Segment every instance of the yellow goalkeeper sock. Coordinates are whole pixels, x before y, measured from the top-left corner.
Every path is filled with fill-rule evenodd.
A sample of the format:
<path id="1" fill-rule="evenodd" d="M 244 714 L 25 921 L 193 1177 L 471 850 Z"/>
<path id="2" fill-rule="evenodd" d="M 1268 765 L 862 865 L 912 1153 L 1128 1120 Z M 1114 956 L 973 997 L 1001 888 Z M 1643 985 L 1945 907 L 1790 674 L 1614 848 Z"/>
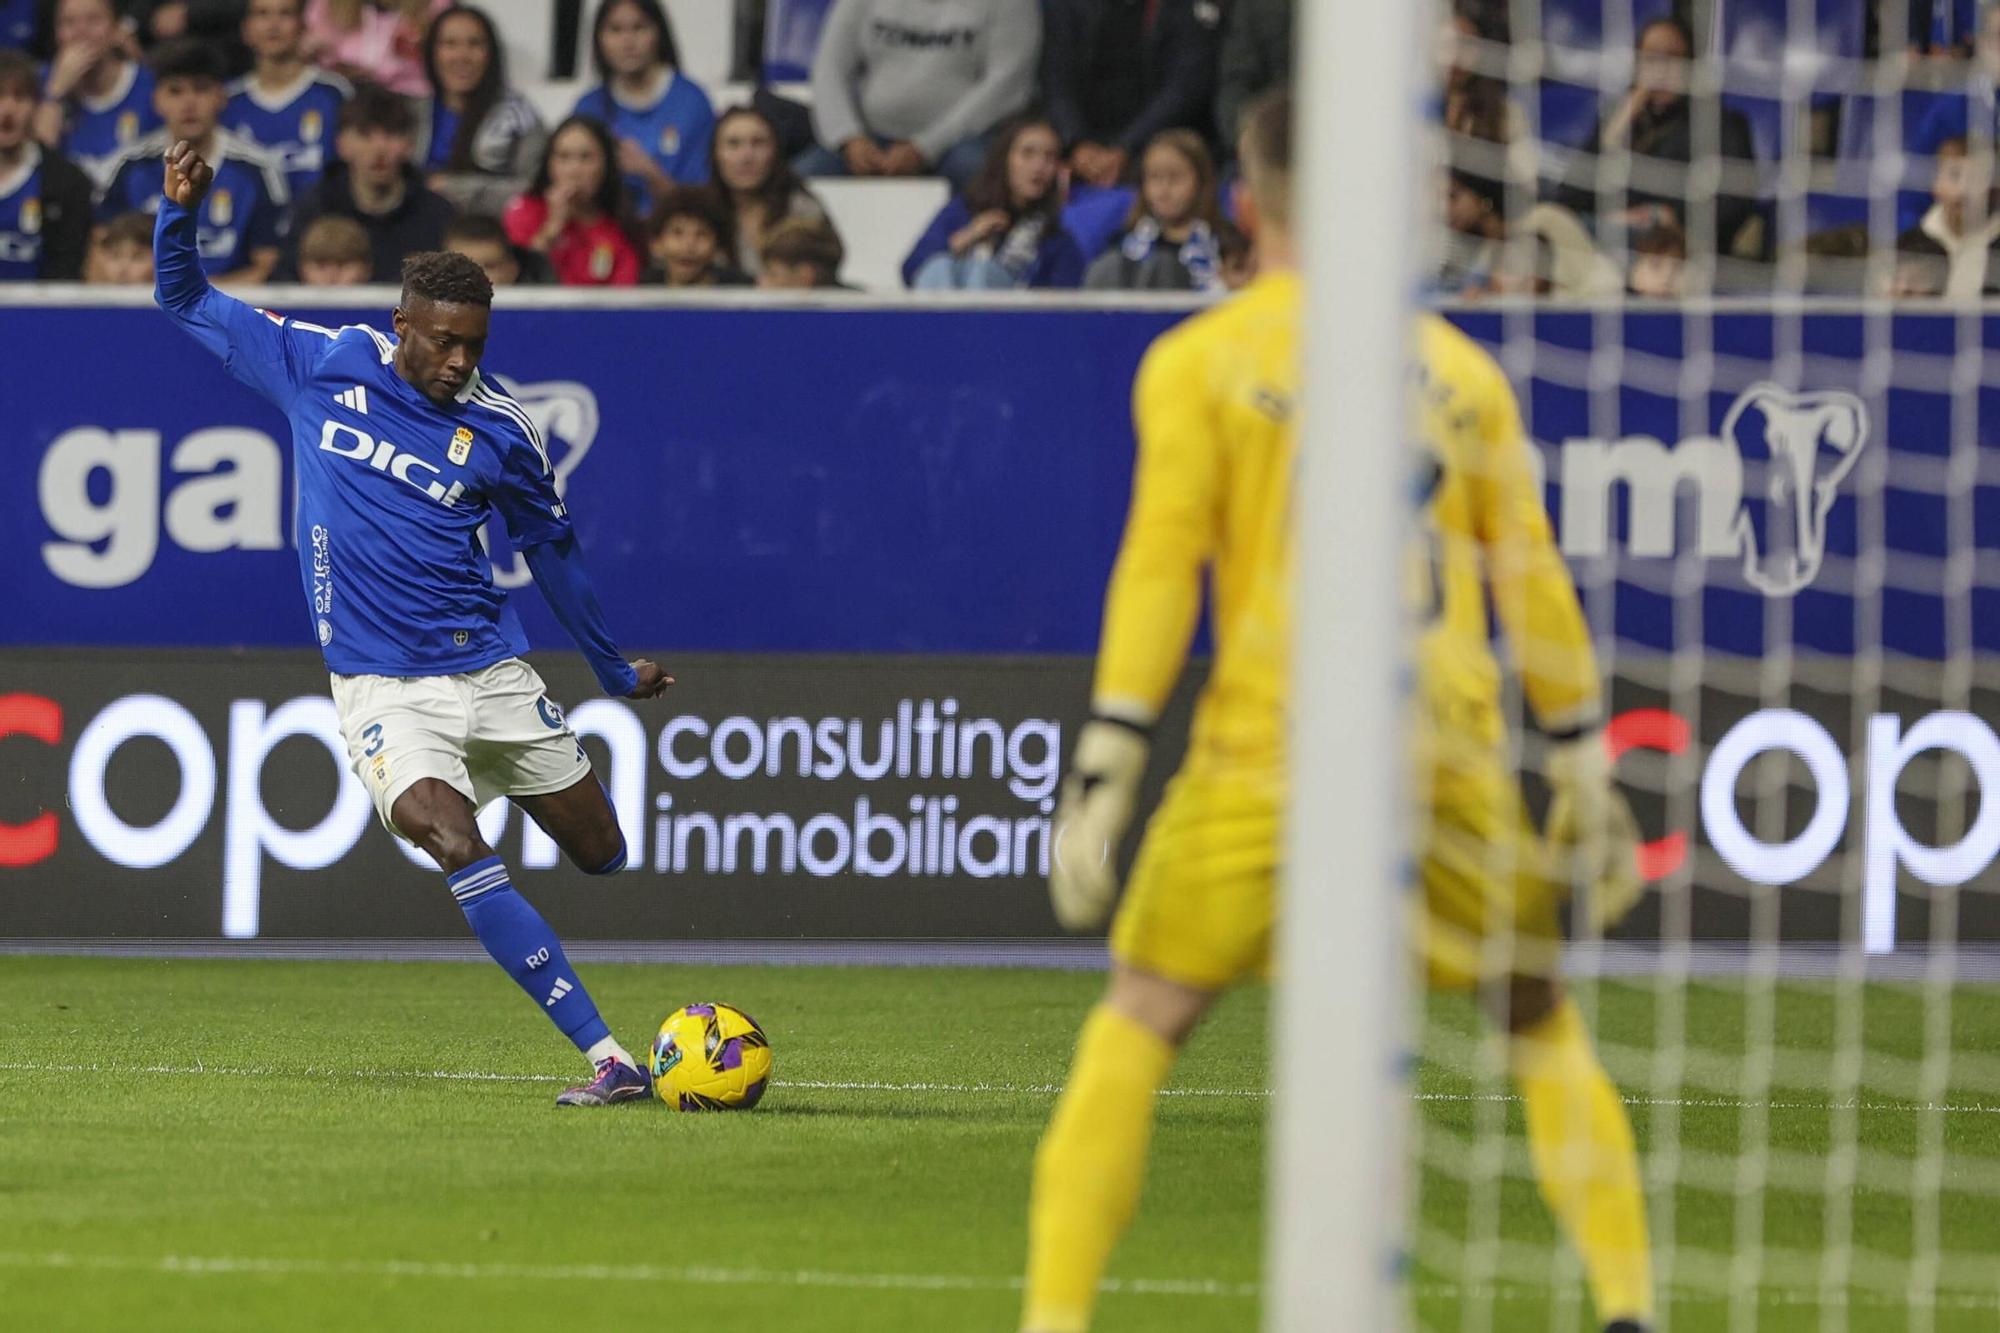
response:
<path id="1" fill-rule="evenodd" d="M 1620 1097 L 1599 1063 L 1575 1003 L 1565 1000 L 1539 1024 L 1511 1038 L 1509 1067 L 1523 1098 L 1531 1155 L 1544 1199 L 1584 1263 L 1598 1318 L 1604 1323 L 1624 1319 L 1650 1324 L 1654 1309 L 1647 1227 L 1634 1137 Z"/>
<path id="2" fill-rule="evenodd" d="M 1112 1249 L 1134 1213 L 1142 1183 L 1156 1094 L 1169 1072 L 1177 1051 L 1167 1040 L 1120 1012 L 1099 1004 L 1082 1028 L 1069 1078 L 1036 1154 L 1029 1217 L 1029 1252 L 1022 1328 L 1038 1333 L 1080 1333 L 1088 1327 L 1098 1286 Z"/>

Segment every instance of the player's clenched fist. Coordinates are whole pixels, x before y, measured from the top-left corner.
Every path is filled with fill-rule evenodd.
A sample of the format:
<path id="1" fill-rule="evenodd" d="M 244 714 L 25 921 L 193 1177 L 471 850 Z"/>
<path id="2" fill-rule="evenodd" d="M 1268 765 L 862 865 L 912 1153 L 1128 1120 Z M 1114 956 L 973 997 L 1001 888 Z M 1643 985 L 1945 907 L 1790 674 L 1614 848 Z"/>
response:
<path id="1" fill-rule="evenodd" d="M 633 690 L 624 697 L 635 700 L 645 700 L 657 697 L 675 683 L 673 677 L 665 673 L 658 665 L 647 659 L 636 659 L 631 664 L 637 676 L 637 682 Z"/>
<path id="2" fill-rule="evenodd" d="M 185 208 L 192 208 L 204 198 L 213 182 L 214 171 L 186 140 L 177 140 L 166 150 L 163 193 L 167 199 Z"/>
<path id="3" fill-rule="evenodd" d="M 1069 772 L 1064 780 L 1053 824 L 1050 893 L 1057 920 L 1068 930 L 1084 930 L 1103 924 L 1117 891 L 1116 856 L 1135 809 L 1149 751 L 1149 739 L 1143 730 L 1119 721 L 1097 718 L 1086 724 L 1078 738 Z"/>

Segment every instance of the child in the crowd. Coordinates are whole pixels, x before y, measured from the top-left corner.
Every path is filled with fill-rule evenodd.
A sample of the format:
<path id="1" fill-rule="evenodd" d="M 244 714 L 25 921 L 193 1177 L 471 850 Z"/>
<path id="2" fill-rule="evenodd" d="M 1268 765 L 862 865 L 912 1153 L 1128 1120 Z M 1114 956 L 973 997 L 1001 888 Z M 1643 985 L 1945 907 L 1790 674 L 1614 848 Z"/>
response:
<path id="1" fill-rule="evenodd" d="M 793 218 L 779 223 L 767 233 L 762 254 L 762 268 L 756 285 L 766 290 L 793 290 L 841 288 L 837 273 L 845 257 L 844 248 L 836 232 L 824 219 Z"/>
<path id="2" fill-rule="evenodd" d="M 1633 257 L 1628 278 L 1628 293 L 1641 297 L 1679 301 L 1685 294 L 1686 239 L 1680 226 L 1672 222 L 1664 222 L 1641 233 L 1632 243 Z"/>
<path id="3" fill-rule="evenodd" d="M 443 249 L 466 255 L 478 263 L 496 289 L 516 285 L 541 285 L 555 282 L 554 274 L 543 256 L 513 244 L 499 218 L 484 214 L 464 214 L 454 219 L 445 230 Z"/>
<path id="4" fill-rule="evenodd" d="M 1087 271 L 1084 286 L 1094 289 L 1131 290 L 1218 290 L 1222 284 L 1216 235 L 1222 222 L 1214 163 L 1200 137 L 1188 129 L 1170 129 L 1154 136 L 1142 157 L 1140 190 L 1117 245 L 1097 258 Z"/>
<path id="5" fill-rule="evenodd" d="M 453 212 L 449 202 L 425 186 L 414 165 L 414 117 L 407 99 L 365 82 L 342 108 L 335 143 L 337 157 L 312 191 L 295 205 L 290 225 L 294 242 L 316 216 L 332 213 L 354 218 L 369 234 L 374 255 L 373 282 L 400 282 L 402 260 L 411 253 L 438 249 Z M 296 247 L 280 276 L 296 276 Z"/>
<path id="6" fill-rule="evenodd" d="M 422 97 L 429 93 L 422 61 L 423 40 L 430 20 L 448 4 L 449 0 L 310 0 L 306 13 L 308 56 L 353 81 L 369 81 L 406 97 Z"/>
<path id="7" fill-rule="evenodd" d="M 636 211 L 642 214 L 674 183 L 702 184 L 708 180 L 708 154 L 716 119 L 707 93 L 677 70 L 678 58 L 671 27 L 659 0 L 605 0 L 593 26 L 593 49 L 600 85 L 583 94 L 572 112 L 607 124 L 616 138 L 616 165 L 623 174 Z"/>
<path id="8" fill-rule="evenodd" d="M 1075 288 L 1084 276 L 1082 251 L 1061 221 L 1060 139 L 1047 119 L 1029 117 L 1000 129 L 983 168 L 963 195 L 951 201 L 938 213 L 903 265 L 906 284 L 919 289 Z"/>
<path id="9" fill-rule="evenodd" d="M 31 132 L 39 97 L 40 80 L 33 62 L 16 50 L 0 49 L 0 281 L 73 281 L 81 277 L 87 258 L 91 225 L 93 184 L 83 172 L 59 153 L 38 143 Z"/>
<path id="10" fill-rule="evenodd" d="M 221 58 L 212 47 L 196 39 L 185 39 L 159 47 L 153 56 L 155 106 L 165 122 L 162 130 L 134 142 L 120 158 L 98 207 L 104 219 L 131 210 L 157 213 L 164 183 L 163 151 L 172 143 L 185 139 L 214 169 L 214 184 L 203 199 L 197 221 L 201 267 L 216 282 L 258 283 L 268 279 L 279 262 L 283 220 L 291 198 L 277 157 L 219 127 L 227 102 Z"/>
<path id="11" fill-rule="evenodd" d="M 151 285 L 154 280 L 152 249 L 153 217 L 137 211 L 119 215 L 98 229 L 91 242 L 83 277 L 87 283 L 110 285 Z"/>
<path id="12" fill-rule="evenodd" d="M 1220 274 L 1224 287 L 1231 291 L 1239 291 L 1257 277 L 1258 265 L 1255 250 L 1250 238 L 1239 226 L 1225 219 L 1217 230 L 1217 250 Z"/>
<path id="13" fill-rule="evenodd" d="M 1898 238 L 1895 247 L 1895 260 L 1886 295 L 1893 299 L 1935 298 L 1945 296 L 1952 262 L 1952 256 L 1939 241 L 1914 227 Z"/>
<path id="14" fill-rule="evenodd" d="M 318 182 L 328 163 L 328 149 L 337 131 L 340 109 L 353 90 L 346 80 L 305 61 L 304 0 L 248 0 L 241 26 L 242 38 L 256 60 L 252 72 L 232 84 L 222 124 L 242 137 L 257 143 L 279 158 L 294 199 L 302 196 Z"/>
<path id="15" fill-rule="evenodd" d="M 304 285 L 322 287 L 348 286 L 368 282 L 372 272 L 372 245 L 366 230 L 353 218 L 336 214 L 326 214 L 315 219 L 300 237 L 298 248 L 299 281 Z"/>
<path id="16" fill-rule="evenodd" d="M 710 157 L 710 183 L 725 218 L 722 236 L 725 251 L 742 271 L 753 278 L 759 273 L 765 231 L 787 218 L 825 218 L 825 208 L 804 184 L 780 152 L 776 127 L 763 113 L 750 106 L 740 106 L 725 112 L 716 124 Z"/>
<path id="17" fill-rule="evenodd" d="M 36 115 L 35 135 L 43 144 L 64 154 L 102 190 L 126 148 L 161 124 L 153 99 L 153 74 L 126 52 L 125 37 L 113 0 L 58 0 L 54 14 L 55 55 L 48 70 L 43 102 Z"/>
<path id="18" fill-rule="evenodd" d="M 642 263 L 631 233 L 625 184 L 615 166 L 615 148 L 609 131 L 599 120 L 575 114 L 556 128 L 530 189 L 510 202 L 502 219 L 511 241 L 545 256 L 563 285 L 632 285 L 638 281 Z"/>
<path id="19" fill-rule="evenodd" d="M 650 222 L 650 251 L 665 285 L 670 287 L 739 286 L 751 284 L 749 275 L 729 265 L 723 241 L 728 220 L 715 191 L 708 188 L 683 186 L 667 191 L 655 209 Z"/>
<path id="20" fill-rule="evenodd" d="M 546 134 L 539 116 L 524 96 L 507 84 L 503 46 L 493 20 L 481 8 L 455 3 L 435 18 L 425 40 L 424 65 L 434 92 L 430 99 L 419 104 L 418 162 L 431 187 L 463 212 L 495 213 L 528 184 L 545 147 Z"/>

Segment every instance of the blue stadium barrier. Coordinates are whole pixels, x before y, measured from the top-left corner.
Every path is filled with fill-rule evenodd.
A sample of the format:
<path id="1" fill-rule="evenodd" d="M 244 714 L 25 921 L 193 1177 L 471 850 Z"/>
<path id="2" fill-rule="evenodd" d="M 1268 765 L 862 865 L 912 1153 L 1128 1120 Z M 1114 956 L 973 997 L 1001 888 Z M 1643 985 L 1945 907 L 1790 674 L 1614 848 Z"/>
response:
<path id="1" fill-rule="evenodd" d="M 843 308 L 502 309 L 488 361 L 544 423 L 611 622 L 630 642 L 716 652 L 1082 654 L 1094 649 L 1102 591 L 1129 493 L 1131 376 L 1147 343 L 1181 316 L 1171 308 L 917 307 L 869 304 Z M 1666 585 L 1686 560 L 1701 577 L 1700 647 L 1756 657 L 1782 633 L 1798 648 L 1841 655 L 1875 647 L 1934 661 L 1952 650 L 1959 602 L 1943 593 L 1947 536 L 2000 550 L 2000 484 L 1965 474 L 1970 527 L 1959 528 L 1942 480 L 1963 426 L 1982 450 L 2000 447 L 2000 386 L 1979 388 L 1973 418 L 1947 389 L 1965 338 L 1974 357 L 2000 352 L 2000 314 L 1898 313 L 1890 323 L 1892 391 L 1861 399 L 1864 314 L 1854 307 L 1805 314 L 1797 381 L 1768 385 L 1781 319 L 1770 311 L 1732 306 L 1708 316 L 1638 308 L 1611 319 L 1552 308 L 1517 320 L 1478 306 L 1452 316 L 1481 340 L 1534 334 L 1524 404 L 1547 471 L 1550 508 L 1566 551 L 1590 578 L 1616 577 L 1615 632 L 1634 651 L 1691 647 Z M 0 379 L 0 448 L 18 481 L 0 502 L 0 562 L 14 582 L 0 646 L 305 646 L 309 630 L 289 528 L 289 445 L 280 416 L 151 310 L 11 307 L 9 373 Z M 1575 376 L 1602 336 L 1635 355 L 1609 418 Z M 1691 421 L 1672 368 L 1698 320 L 1717 375 Z M 1972 588 L 1969 647 L 2000 650 L 2000 587 Z M 1885 533 L 1888 584 L 1875 594 L 1857 557 L 1872 523 Z M 520 597 L 525 621 L 538 644 L 566 644 L 537 596 Z M 525 580 L 498 533 L 496 560 L 511 583 Z M 329 322 L 382 316 L 351 309 L 314 315 Z"/>

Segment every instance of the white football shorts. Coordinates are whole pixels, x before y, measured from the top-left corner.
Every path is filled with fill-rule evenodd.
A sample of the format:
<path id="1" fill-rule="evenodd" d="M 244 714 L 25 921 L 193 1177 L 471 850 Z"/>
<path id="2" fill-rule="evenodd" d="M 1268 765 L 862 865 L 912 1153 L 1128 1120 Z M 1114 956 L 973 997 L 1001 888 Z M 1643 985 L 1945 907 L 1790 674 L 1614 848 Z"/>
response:
<path id="1" fill-rule="evenodd" d="M 515 657 L 472 672 L 440 676 L 406 677 L 332 674 L 330 684 L 351 766 L 367 788 L 385 828 L 397 833 L 390 814 L 397 799 L 420 779 L 435 778 L 458 790 L 479 809 L 498 797 L 533 796 L 564 790 L 592 773 L 590 762 L 559 708 L 547 698 L 544 681 L 527 663 Z"/>

